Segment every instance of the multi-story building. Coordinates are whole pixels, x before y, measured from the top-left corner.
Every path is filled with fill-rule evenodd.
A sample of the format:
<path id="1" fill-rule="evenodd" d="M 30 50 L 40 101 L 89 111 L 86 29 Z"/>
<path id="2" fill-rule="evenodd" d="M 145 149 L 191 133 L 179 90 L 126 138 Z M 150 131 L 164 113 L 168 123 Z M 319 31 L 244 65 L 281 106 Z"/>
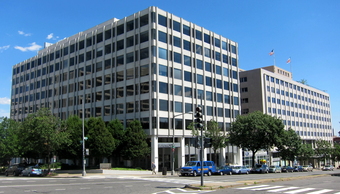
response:
<path id="1" fill-rule="evenodd" d="M 292 128 L 300 136 L 304 143 L 312 144 L 315 148 L 315 140 L 325 140 L 331 142 L 333 141 L 333 131 L 331 123 L 330 100 L 329 94 L 323 91 L 293 80 L 292 77 L 292 73 L 277 67 L 278 66 L 269 66 L 261 68 L 245 71 L 241 70 L 240 73 L 241 110 L 241 114 L 245 114 L 259 110 L 266 114 L 282 119 L 285 129 Z M 274 152 L 271 163 L 276 164 L 280 164 L 280 158 L 275 155 Z M 264 152 L 257 157 L 260 159 L 267 157 L 267 152 Z M 250 153 L 245 155 L 244 161 L 249 161 Z M 310 161 L 313 163 L 316 161 Z"/>
<path id="2" fill-rule="evenodd" d="M 175 167 L 183 166 L 186 161 L 196 158 L 199 152 L 190 146 L 191 130 L 186 129 L 188 125 L 193 122 L 193 114 L 188 114 L 198 105 L 202 105 L 205 122 L 213 119 L 217 121 L 222 131 L 226 131 L 239 112 L 240 108 L 239 99 L 239 86 L 238 47 L 237 43 L 195 24 L 155 7 L 150 7 L 122 19 L 112 19 L 87 30 L 50 45 L 39 51 L 37 55 L 18 64 L 13 67 L 13 78 L 11 104 L 11 118 L 20 121 L 32 113 L 43 107 L 49 107 L 53 114 L 63 119 L 67 119 L 70 115 L 77 115 L 81 118 L 84 113 L 86 118 L 93 117 L 102 117 L 104 121 L 118 119 L 126 126 L 130 121 L 137 119 L 141 121 L 143 127 L 150 138 L 152 152 L 149 162 L 153 161 L 159 167 L 166 167 L 170 169 L 172 158 L 172 144 L 176 147 L 174 157 L 176 162 Z M 242 163 L 242 154 L 239 148 L 228 146 L 220 152 L 220 162 Z M 84 112 L 82 108 L 83 101 L 85 105 Z M 205 153 L 203 158 L 210 156 Z"/>

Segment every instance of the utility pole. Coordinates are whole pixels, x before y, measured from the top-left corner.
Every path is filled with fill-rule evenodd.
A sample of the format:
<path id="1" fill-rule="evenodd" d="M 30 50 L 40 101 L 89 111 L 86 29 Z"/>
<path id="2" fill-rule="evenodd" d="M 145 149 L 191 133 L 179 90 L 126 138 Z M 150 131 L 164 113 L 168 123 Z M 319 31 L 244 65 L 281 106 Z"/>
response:
<path id="1" fill-rule="evenodd" d="M 204 183 L 203 178 L 204 174 L 203 163 L 204 145 L 203 138 L 203 121 L 202 117 L 203 119 L 202 112 L 202 108 L 200 105 L 196 107 L 196 111 L 195 118 L 196 128 L 201 130 L 201 152 L 200 156 L 201 166 L 201 186 L 203 186 L 203 181 Z"/>

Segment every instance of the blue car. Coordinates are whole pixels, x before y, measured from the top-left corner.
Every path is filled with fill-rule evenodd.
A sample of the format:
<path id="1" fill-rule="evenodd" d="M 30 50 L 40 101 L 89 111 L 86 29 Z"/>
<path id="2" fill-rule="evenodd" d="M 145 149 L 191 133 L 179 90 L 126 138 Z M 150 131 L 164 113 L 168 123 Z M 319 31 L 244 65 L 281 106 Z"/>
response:
<path id="1" fill-rule="evenodd" d="M 232 170 L 232 174 L 249 174 L 250 171 L 249 168 L 248 168 L 245 166 L 231 166 Z"/>
<path id="2" fill-rule="evenodd" d="M 284 166 L 281 168 L 282 172 L 288 172 L 286 173 L 290 172 L 294 172 L 294 168 L 290 166 Z"/>
<path id="3" fill-rule="evenodd" d="M 229 166 L 223 166 L 216 168 L 216 170 L 214 174 L 223 175 L 227 174 L 228 175 L 232 175 L 232 168 Z"/>

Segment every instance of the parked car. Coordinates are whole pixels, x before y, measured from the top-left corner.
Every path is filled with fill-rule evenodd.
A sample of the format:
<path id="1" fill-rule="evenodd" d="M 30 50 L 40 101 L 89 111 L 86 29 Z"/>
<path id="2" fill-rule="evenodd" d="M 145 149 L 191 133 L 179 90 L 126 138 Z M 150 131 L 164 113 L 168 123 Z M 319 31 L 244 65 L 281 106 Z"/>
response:
<path id="1" fill-rule="evenodd" d="M 190 161 L 186 163 L 184 167 L 181 168 L 180 172 L 182 176 L 189 175 L 191 175 L 196 176 L 201 174 L 201 161 Z M 203 161 L 203 173 L 208 175 L 209 176 L 216 172 L 216 167 L 214 162 L 212 161 Z"/>
<path id="2" fill-rule="evenodd" d="M 261 164 L 256 164 L 252 170 L 250 171 L 253 173 L 268 173 L 269 171 L 269 169 L 267 165 Z"/>
<path id="3" fill-rule="evenodd" d="M 16 165 L 12 165 L 8 167 L 5 171 L 5 176 L 13 175 L 14 176 L 19 176 L 22 172 L 22 171 L 25 167 L 24 165 L 20 164 L 14 164 Z"/>
<path id="4" fill-rule="evenodd" d="M 294 168 L 290 166 L 283 166 L 282 168 L 281 166 L 282 172 L 288 172 L 286 173 L 290 172 L 294 172 Z"/>
<path id="5" fill-rule="evenodd" d="M 228 175 L 232 175 L 232 168 L 229 166 L 220 166 L 222 167 L 217 167 L 215 173 L 213 174 L 223 175 L 227 174 Z"/>
<path id="6" fill-rule="evenodd" d="M 41 168 L 36 166 L 29 166 L 25 168 L 22 172 L 22 176 L 43 176 L 43 172 Z"/>
<path id="7" fill-rule="evenodd" d="M 272 173 L 281 173 L 281 167 L 279 166 L 270 166 L 269 168 L 269 172 Z"/>
<path id="8" fill-rule="evenodd" d="M 307 172 L 311 171 L 312 172 L 313 171 L 313 167 L 309 165 L 305 165 L 301 167 L 304 169 L 302 170 Z"/>
<path id="9" fill-rule="evenodd" d="M 324 171 L 333 171 L 334 170 L 334 166 L 332 165 L 326 165 L 321 169 Z"/>
<path id="10" fill-rule="evenodd" d="M 232 174 L 249 174 L 250 172 L 249 168 L 248 168 L 245 166 L 231 166 L 232 170 Z"/>
<path id="11" fill-rule="evenodd" d="M 303 167 L 301 166 L 294 166 L 294 172 L 303 172 Z"/>

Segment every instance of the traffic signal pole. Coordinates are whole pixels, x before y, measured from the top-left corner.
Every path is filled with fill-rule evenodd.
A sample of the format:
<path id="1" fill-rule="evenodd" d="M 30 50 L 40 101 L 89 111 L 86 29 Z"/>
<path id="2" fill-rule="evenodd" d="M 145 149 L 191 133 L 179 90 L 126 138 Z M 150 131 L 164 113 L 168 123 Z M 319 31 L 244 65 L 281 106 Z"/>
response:
<path id="1" fill-rule="evenodd" d="M 196 108 L 195 121 L 197 130 L 198 129 L 200 129 L 201 133 L 201 152 L 200 156 L 201 166 L 201 186 L 203 186 L 203 179 L 204 175 L 203 162 L 204 146 L 203 135 L 203 119 L 202 110 L 202 106 L 197 106 Z M 201 100 L 201 105 L 202 103 L 202 98 Z"/>

